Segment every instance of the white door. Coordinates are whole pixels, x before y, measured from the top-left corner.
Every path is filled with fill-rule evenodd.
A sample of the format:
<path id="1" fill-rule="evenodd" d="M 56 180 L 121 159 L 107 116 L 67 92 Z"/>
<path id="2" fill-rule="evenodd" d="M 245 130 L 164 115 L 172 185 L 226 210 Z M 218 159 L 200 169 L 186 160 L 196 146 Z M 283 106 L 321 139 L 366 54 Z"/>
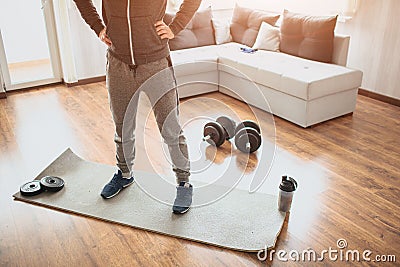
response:
<path id="1" fill-rule="evenodd" d="M 2 70 L 0 67 L 0 95 L 5 92 L 5 84 L 2 72 Z M 0 43 L 1 41 L 1 31 L 0 33 Z"/>
<path id="2" fill-rule="evenodd" d="M 10 79 L 8 69 L 6 64 L 3 64 L 3 59 L 5 58 L 5 54 L 2 37 L 1 31 L 1 27 L 0 29 L 0 83 L 1 87 L 0 88 L 0 92 L 4 92 L 6 88 L 6 84 L 8 84 L 10 83 Z"/>
<path id="3" fill-rule="evenodd" d="M 60 59 L 58 51 L 57 38 L 55 28 L 53 7 L 51 0 L 28 0 L 0 0 L 0 65 L 5 85 L 7 91 L 52 83 L 61 81 L 61 74 Z"/>

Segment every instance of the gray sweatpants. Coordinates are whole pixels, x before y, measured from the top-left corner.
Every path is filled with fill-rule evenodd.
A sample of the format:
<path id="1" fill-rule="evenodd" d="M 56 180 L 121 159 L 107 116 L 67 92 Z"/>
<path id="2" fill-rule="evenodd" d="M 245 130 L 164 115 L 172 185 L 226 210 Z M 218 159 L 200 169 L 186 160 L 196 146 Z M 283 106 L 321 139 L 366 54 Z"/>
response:
<path id="1" fill-rule="evenodd" d="M 107 60 L 106 83 L 109 95 L 110 108 L 115 125 L 115 130 L 116 158 L 118 167 L 124 175 L 132 173 L 135 156 L 135 138 L 136 118 L 139 96 L 138 90 L 145 93 L 149 99 L 161 134 L 165 143 L 167 144 L 174 171 L 178 182 L 189 180 L 190 170 L 190 165 L 188 157 L 188 150 L 185 137 L 179 123 L 178 98 L 174 73 L 169 60 L 166 58 L 153 62 L 141 65 L 131 66 L 121 61 L 109 53 L 107 53 Z"/>

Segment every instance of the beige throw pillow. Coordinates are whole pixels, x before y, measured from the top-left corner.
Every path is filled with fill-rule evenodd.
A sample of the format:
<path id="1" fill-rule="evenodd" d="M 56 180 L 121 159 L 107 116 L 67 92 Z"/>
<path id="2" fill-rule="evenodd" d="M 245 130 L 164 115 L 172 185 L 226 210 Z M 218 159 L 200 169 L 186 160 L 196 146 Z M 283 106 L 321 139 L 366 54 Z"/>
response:
<path id="1" fill-rule="evenodd" d="M 255 42 L 252 48 L 254 49 L 258 49 L 279 52 L 280 40 L 280 32 L 279 28 L 273 26 L 265 22 L 262 22 L 261 26 L 259 31 Z"/>
<path id="2" fill-rule="evenodd" d="M 214 29 L 215 39 L 217 45 L 227 43 L 232 41 L 232 36 L 230 32 L 230 19 L 228 18 L 213 18 L 212 21 Z"/>
<path id="3" fill-rule="evenodd" d="M 337 16 L 312 16 L 303 14 L 288 12 L 290 11 L 284 10 L 282 22 L 280 29 L 281 34 L 280 45 L 280 51 L 289 54 L 317 61 L 330 63 L 332 60 L 334 34 L 337 18 Z"/>

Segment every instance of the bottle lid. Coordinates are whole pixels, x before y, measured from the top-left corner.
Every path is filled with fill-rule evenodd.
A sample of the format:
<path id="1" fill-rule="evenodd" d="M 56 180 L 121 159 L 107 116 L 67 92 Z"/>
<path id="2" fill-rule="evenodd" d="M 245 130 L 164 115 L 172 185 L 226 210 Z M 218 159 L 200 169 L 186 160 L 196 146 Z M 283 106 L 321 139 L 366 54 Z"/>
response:
<path id="1" fill-rule="evenodd" d="M 288 192 L 292 192 L 296 190 L 298 185 L 297 186 L 297 182 L 291 177 L 289 177 L 285 175 L 286 176 L 282 176 L 282 180 L 279 186 L 279 188 L 283 191 Z"/>

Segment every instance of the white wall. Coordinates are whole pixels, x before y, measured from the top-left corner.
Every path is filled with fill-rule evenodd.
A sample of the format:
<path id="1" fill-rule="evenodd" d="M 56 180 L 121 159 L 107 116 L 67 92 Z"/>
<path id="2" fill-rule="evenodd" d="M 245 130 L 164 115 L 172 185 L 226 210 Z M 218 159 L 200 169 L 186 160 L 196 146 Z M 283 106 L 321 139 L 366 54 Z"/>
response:
<path id="1" fill-rule="evenodd" d="M 343 10 L 348 10 L 355 4 L 356 0 L 284 0 L 203 0 L 201 4 L 200 9 L 205 7 L 212 6 L 213 10 L 230 9 L 234 8 L 235 4 L 245 7 L 256 9 L 280 12 L 285 8 L 293 11 L 300 12 L 306 12 L 310 14 L 333 14 Z M 168 0 L 168 8 L 176 10 L 182 2 L 184 0 Z"/>
<path id="2" fill-rule="evenodd" d="M 345 23 L 338 24 L 337 31 L 351 36 L 350 48 L 348 62 L 348 66 L 362 70 L 364 74 L 362 88 L 381 94 L 400 99 L 400 32 L 400 22 L 399 18 L 400 12 L 400 0 L 362 0 L 355 16 L 350 20 Z"/>
<path id="3" fill-rule="evenodd" d="M 286 9 L 290 10 L 294 12 L 301 12 L 309 14 L 324 15 L 335 14 L 344 12 L 350 10 L 356 2 L 356 0 L 235 0 L 240 6 L 244 6 L 249 8 L 280 12 Z"/>
<path id="4" fill-rule="evenodd" d="M 49 56 L 46 32 L 43 15 L 41 8 L 41 0 L 0 0 L 0 24 L 7 57 L 8 63 L 13 63 L 48 58 Z"/>

